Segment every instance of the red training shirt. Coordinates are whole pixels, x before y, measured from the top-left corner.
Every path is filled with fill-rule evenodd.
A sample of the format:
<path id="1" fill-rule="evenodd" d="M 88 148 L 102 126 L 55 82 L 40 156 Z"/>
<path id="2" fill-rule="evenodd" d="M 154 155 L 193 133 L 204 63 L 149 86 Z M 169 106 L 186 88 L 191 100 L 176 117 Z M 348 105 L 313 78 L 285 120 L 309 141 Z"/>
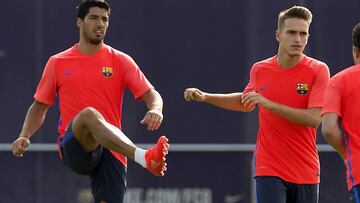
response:
<path id="1" fill-rule="evenodd" d="M 355 65 L 344 70 L 332 77 L 326 90 L 324 96 L 323 108 L 321 114 L 330 113 L 336 113 L 340 118 L 343 129 L 347 151 L 343 155 L 347 169 L 347 179 L 348 189 L 350 190 L 356 185 L 360 184 L 360 118 L 360 108 L 356 105 L 360 104 L 360 97 L 359 93 L 360 83 L 360 65 Z"/>
<path id="2" fill-rule="evenodd" d="M 316 128 L 309 127 L 302 125 L 296 124 L 260 106 L 259 107 L 259 128 L 254 156 L 255 172 L 255 176 L 276 176 L 288 182 L 299 184 L 314 184 L 319 183 L 320 171 L 318 154 L 316 146 Z M 322 99 L 324 90 L 329 79 L 329 70 L 326 64 L 304 55 L 299 64 L 289 69 L 285 69 L 277 64 L 277 56 L 255 63 L 250 72 L 250 80 L 244 92 L 255 91 L 271 101 L 291 107 L 301 109 L 313 108 L 322 106 Z"/>
<path id="3" fill-rule="evenodd" d="M 53 56 L 48 60 L 41 79 L 36 91 L 34 98 L 38 101 L 49 105 L 53 104 L 56 94 L 58 94 L 61 115 L 60 116 L 58 131 L 60 134 L 59 143 L 63 136 L 67 126 L 77 113 L 86 107 L 92 107 L 98 110 L 109 123 L 121 129 L 121 119 L 123 95 L 127 86 L 137 99 L 148 90 L 153 87 L 143 74 L 131 57 L 109 46 L 104 44 L 101 50 L 91 55 L 86 55 L 80 52 L 77 48 L 77 43 L 74 46 L 64 51 Z M 112 151 L 112 152 L 126 167 L 127 163 L 125 157 Z"/>

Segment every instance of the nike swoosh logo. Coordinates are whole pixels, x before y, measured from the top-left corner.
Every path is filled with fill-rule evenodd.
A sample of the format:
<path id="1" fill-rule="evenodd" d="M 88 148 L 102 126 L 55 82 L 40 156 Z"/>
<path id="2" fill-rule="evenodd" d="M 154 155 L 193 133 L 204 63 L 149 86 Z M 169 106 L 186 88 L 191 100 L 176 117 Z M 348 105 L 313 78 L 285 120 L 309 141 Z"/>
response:
<path id="1" fill-rule="evenodd" d="M 225 203 L 235 203 L 240 201 L 244 199 L 245 198 L 245 194 L 243 194 L 231 195 L 227 194 L 224 199 Z"/>
<path id="2" fill-rule="evenodd" d="M 73 74 L 74 73 L 80 71 L 78 69 L 74 69 L 76 70 L 66 71 L 64 72 L 64 76 L 69 76 Z"/>
<path id="3" fill-rule="evenodd" d="M 259 88 L 261 92 L 262 91 L 266 91 L 264 90 L 268 89 L 268 86 L 264 86 Z"/>

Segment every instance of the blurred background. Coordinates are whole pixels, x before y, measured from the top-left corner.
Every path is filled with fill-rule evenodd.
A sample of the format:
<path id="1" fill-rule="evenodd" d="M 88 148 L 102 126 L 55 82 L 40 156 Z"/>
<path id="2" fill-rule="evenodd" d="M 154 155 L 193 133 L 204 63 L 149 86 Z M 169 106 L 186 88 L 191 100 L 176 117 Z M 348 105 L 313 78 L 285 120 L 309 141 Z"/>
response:
<path id="1" fill-rule="evenodd" d="M 257 134 L 257 111 L 242 113 L 223 110 L 204 104 L 188 103 L 183 100 L 183 90 L 188 87 L 197 87 L 206 91 L 224 93 L 242 91 L 248 81 L 251 65 L 255 62 L 275 55 L 277 51 L 275 36 L 278 13 L 294 5 L 302 5 L 308 7 L 314 15 L 306 54 L 327 63 L 332 75 L 353 64 L 351 52 L 351 35 L 353 26 L 360 21 L 359 15 L 360 1 L 356 0 L 339 1 L 333 0 L 279 0 L 273 1 L 257 0 L 109 0 L 112 10 L 106 43 L 132 56 L 152 83 L 164 98 L 164 125 L 156 132 L 149 132 L 139 123 L 147 110 L 142 102 L 135 101 L 130 93 L 126 93 L 123 108 L 123 131 L 135 142 L 144 147 L 155 142 L 160 134 L 167 134 L 173 147 L 168 159 L 168 172 L 164 178 L 155 177 L 133 162 L 129 161 L 127 203 L 223 203 L 253 202 L 252 169 L 252 150 Z M 0 202 L 15 203 L 93 203 L 88 177 L 76 175 L 62 165 L 56 150 L 58 112 L 58 101 L 51 109 L 43 126 L 32 139 L 33 149 L 21 159 L 15 159 L 12 155 L 9 144 L 18 136 L 27 110 L 33 101 L 33 95 L 45 64 L 50 56 L 75 44 L 79 38 L 76 24 L 76 8 L 78 0 L 29 0 L 25 1 L 3 1 L 0 10 L 1 23 L 0 64 L 2 72 L 0 76 L 0 144 Z M 318 139 L 321 167 L 320 203 L 349 203 L 345 177 L 345 167 L 337 154 L 328 147 L 319 132 Z"/>

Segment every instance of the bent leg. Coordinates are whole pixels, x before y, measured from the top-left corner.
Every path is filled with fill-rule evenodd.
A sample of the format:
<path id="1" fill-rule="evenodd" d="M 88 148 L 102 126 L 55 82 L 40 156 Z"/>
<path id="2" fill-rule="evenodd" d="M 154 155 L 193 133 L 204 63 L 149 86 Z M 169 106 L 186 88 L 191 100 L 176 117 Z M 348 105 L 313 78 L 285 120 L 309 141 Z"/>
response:
<path id="1" fill-rule="evenodd" d="M 80 112 L 76 115 L 72 122 L 72 130 L 75 137 L 84 149 L 85 151 L 90 152 L 94 151 L 99 145 L 114 151 L 134 160 L 134 154 L 136 147 L 132 141 L 129 138 L 125 136 L 123 132 L 119 129 L 106 121 L 102 115 L 95 109 L 90 107 L 86 107 Z"/>
<path id="2" fill-rule="evenodd" d="M 64 164 L 78 174 L 87 175 L 91 174 L 101 160 L 103 152 L 103 147 L 99 145 L 96 149 L 90 152 L 85 151 L 84 149 L 75 137 L 72 131 L 72 121 L 70 123 L 67 130 L 64 135 L 63 139 L 61 141 L 61 145 L 60 150 L 62 158 Z"/>
<path id="3" fill-rule="evenodd" d="M 144 167 L 145 167 L 152 173 L 159 176 L 163 176 L 166 169 L 166 164 L 165 162 L 169 147 L 168 140 L 165 136 L 161 136 L 158 140 L 157 144 L 153 147 L 151 147 L 147 150 L 137 150 L 139 152 L 137 156 L 142 158 L 142 160 L 136 159 L 135 158 L 136 145 L 119 129 L 106 121 L 102 115 L 95 109 L 91 107 L 85 108 L 76 115 L 72 121 L 72 126 L 70 130 L 72 130 L 75 138 L 81 146 L 83 150 L 90 153 L 99 148 L 100 146 L 116 152 L 125 156 L 135 161 Z"/>

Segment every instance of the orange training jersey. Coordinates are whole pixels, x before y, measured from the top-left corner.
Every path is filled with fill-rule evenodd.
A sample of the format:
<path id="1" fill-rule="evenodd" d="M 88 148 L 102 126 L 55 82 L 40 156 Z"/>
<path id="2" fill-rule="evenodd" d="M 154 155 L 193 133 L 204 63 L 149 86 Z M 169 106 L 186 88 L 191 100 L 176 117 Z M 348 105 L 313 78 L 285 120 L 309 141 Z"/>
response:
<path id="1" fill-rule="evenodd" d="M 340 118 L 344 133 L 344 138 L 347 150 L 343 155 L 345 158 L 345 162 L 347 169 L 347 181 L 349 191 L 354 186 L 360 184 L 360 118 L 360 108 L 356 105 L 360 104 L 360 97 L 359 93 L 360 83 L 360 65 L 355 65 L 340 72 L 332 77 L 326 90 L 324 96 L 323 108 L 321 114 L 330 113 L 336 113 Z"/>
<path id="2" fill-rule="evenodd" d="M 256 148 L 254 152 L 255 176 L 276 176 L 288 182 L 299 184 L 314 184 L 319 183 L 320 171 L 319 160 L 316 145 L 316 128 L 308 127 L 294 123 L 260 106 L 259 107 L 259 129 L 257 139 Z M 279 66 L 276 60 L 277 56 L 255 63 L 250 72 L 250 80 L 244 92 L 255 91 L 271 101 L 291 107 L 301 109 L 313 108 L 322 106 L 322 96 L 329 78 L 329 71 L 327 65 L 319 61 L 304 55 L 300 63 L 294 67 L 289 69 L 285 69 Z"/>
<path id="3" fill-rule="evenodd" d="M 105 44 L 97 53 L 95 53 L 89 56 L 82 53 L 77 49 L 77 45 L 74 46 L 65 51 L 52 56 L 48 61 L 45 68 L 41 79 L 34 96 L 37 101 L 50 105 L 53 104 L 56 94 L 58 94 L 61 115 L 60 117 L 58 130 L 60 134 L 59 141 L 61 140 L 64 134 L 66 127 L 76 114 L 86 107 L 93 107 L 99 111 L 109 123 L 121 129 L 121 117 L 123 96 L 126 86 L 133 93 L 136 99 L 148 90 L 153 87 L 143 74 L 134 61 L 127 55 Z M 126 159 L 122 155 L 112 152 L 122 163 L 126 166 Z"/>

